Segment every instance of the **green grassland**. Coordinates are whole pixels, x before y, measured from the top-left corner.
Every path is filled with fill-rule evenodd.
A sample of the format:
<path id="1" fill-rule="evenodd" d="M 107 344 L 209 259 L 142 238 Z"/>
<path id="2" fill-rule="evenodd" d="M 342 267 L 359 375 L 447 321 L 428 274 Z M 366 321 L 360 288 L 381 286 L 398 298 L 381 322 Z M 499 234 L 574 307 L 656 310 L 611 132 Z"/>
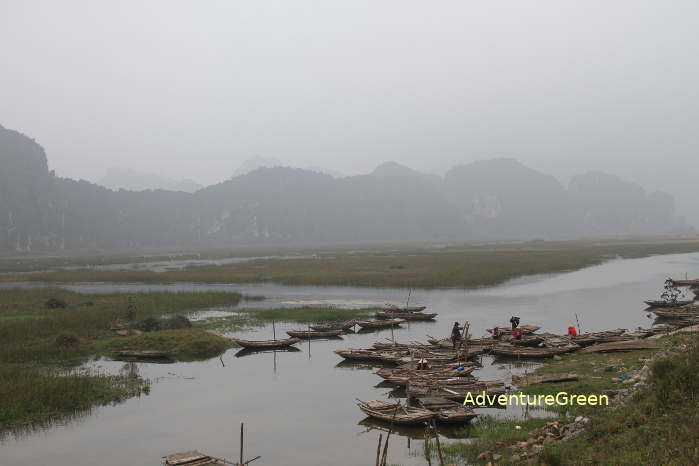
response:
<path id="1" fill-rule="evenodd" d="M 237 304 L 242 296 L 232 293 L 159 293 L 128 295 L 85 295 L 57 289 L 7 289 L 0 292 L 0 432 L 23 426 L 40 424 L 55 418 L 67 417 L 96 405 L 112 403 L 137 395 L 148 389 L 148 382 L 136 377 L 116 376 L 74 372 L 73 367 L 91 357 L 127 347 L 137 349 L 166 349 L 174 351 L 174 357 L 187 360 L 210 357 L 221 353 L 231 346 L 229 340 L 201 329 L 168 330 L 118 338 L 109 328 L 114 323 L 127 321 L 128 308 L 131 303 L 135 320 L 187 312 L 204 308 Z M 46 304 L 51 298 L 65 307 L 47 308 Z"/>
<path id="2" fill-rule="evenodd" d="M 236 305 L 242 296 L 235 293 L 154 293 L 127 295 L 121 294 L 97 295 L 86 295 L 58 289 L 7 289 L 0 294 L 0 363 L 63 363 L 80 360 L 95 353 L 94 345 L 97 341 L 114 336 L 110 329 L 111 324 L 125 322 L 130 299 L 135 307 L 135 320 L 180 313 L 216 306 Z M 44 304 L 52 298 L 66 302 L 66 308 L 47 309 Z"/>
<path id="3" fill-rule="evenodd" d="M 569 442 L 557 442 L 547 445 L 534 464 L 549 465 L 584 465 L 695 464 L 699 455 L 699 431 L 695 428 L 699 420 L 699 337 L 686 335 L 662 338 L 659 342 L 675 351 L 674 356 L 653 363 L 649 388 L 639 391 L 624 408 L 615 409 L 609 406 L 584 406 L 551 409 L 551 416 L 563 422 L 581 414 L 592 420 L 582 435 Z M 550 360 L 536 370 L 536 374 L 578 373 L 579 381 L 535 385 L 522 389 L 527 394 L 554 394 L 562 391 L 578 394 L 600 394 L 606 391 L 628 388 L 618 377 L 633 375 L 655 351 L 634 351 L 626 353 L 592 354 L 569 354 L 558 360 Z M 474 439 L 468 442 L 455 442 L 444 447 L 445 456 L 454 464 L 485 464 L 489 459 L 479 459 L 480 452 L 489 451 L 502 455 L 502 464 L 508 464 L 513 451 L 508 448 L 513 443 L 531 438 L 534 431 L 553 419 L 501 420 L 485 417 L 465 432 L 463 436 Z"/>
<path id="4" fill-rule="evenodd" d="M 183 270 L 160 272 L 143 270 L 107 271 L 83 269 L 26 274 L 0 274 L 0 281 L 85 282 L 93 281 L 159 283 L 186 282 L 209 283 L 236 283 L 269 282 L 292 285 L 326 285 L 383 287 L 388 286 L 432 288 L 462 287 L 467 288 L 494 285 L 525 275 L 553 273 L 577 269 L 596 264 L 615 257 L 632 258 L 657 254 L 699 252 L 699 240 L 669 241 L 586 242 L 582 241 L 556 242 L 538 242 L 511 244 L 468 246 L 452 246 L 441 248 L 416 247 L 392 249 L 387 252 L 373 249 L 357 252 L 340 251 L 311 259 L 267 260 L 256 260 L 242 264 L 190 267 Z"/>

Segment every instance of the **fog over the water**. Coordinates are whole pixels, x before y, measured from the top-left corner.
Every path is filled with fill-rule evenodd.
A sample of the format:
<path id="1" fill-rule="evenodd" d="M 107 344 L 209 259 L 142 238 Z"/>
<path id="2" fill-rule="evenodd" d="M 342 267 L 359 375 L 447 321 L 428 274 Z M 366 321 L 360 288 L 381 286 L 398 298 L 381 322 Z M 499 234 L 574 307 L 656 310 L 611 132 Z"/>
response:
<path id="1" fill-rule="evenodd" d="M 440 173 L 454 164 L 492 157 L 511 157 L 566 182 L 570 176 L 590 170 L 604 170 L 640 184 L 649 190 L 662 189 L 676 196 L 678 209 L 697 224 L 699 209 L 696 205 L 699 149 L 699 64 L 699 4 L 695 1 L 522 1 L 512 2 L 316 1 L 124 1 L 120 2 L 0 0 L 0 124 L 34 137 L 45 147 L 51 167 L 61 176 L 99 180 L 112 165 L 210 185 L 231 176 L 244 161 L 253 156 L 273 158 L 291 166 L 325 168 L 348 174 L 369 172 L 382 161 L 393 160 L 422 171 Z"/>

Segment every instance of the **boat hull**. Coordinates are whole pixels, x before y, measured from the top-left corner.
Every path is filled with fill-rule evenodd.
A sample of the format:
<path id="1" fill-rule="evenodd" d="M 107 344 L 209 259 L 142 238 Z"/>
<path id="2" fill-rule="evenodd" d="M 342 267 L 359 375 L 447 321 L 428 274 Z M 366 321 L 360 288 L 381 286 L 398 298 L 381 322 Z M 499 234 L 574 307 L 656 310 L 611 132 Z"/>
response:
<path id="1" fill-rule="evenodd" d="M 276 348 L 287 347 L 302 341 L 298 338 L 293 337 L 283 340 L 273 340 L 257 341 L 238 339 L 232 339 L 235 343 L 244 348 L 258 349 L 259 348 Z"/>

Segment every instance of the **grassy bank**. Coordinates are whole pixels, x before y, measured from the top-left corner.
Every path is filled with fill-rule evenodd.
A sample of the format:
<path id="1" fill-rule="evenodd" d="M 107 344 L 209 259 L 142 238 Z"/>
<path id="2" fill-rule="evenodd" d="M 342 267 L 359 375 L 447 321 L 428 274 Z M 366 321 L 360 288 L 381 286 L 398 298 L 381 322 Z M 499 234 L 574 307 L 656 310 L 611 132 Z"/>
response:
<path id="1" fill-rule="evenodd" d="M 572 408 L 559 407 L 551 409 L 551 415 L 563 423 L 579 415 L 588 416 L 591 420 L 582 436 L 568 442 L 555 442 L 545 446 L 543 453 L 535 460 L 534 464 L 551 465 L 572 464 L 576 465 L 599 464 L 629 465 L 648 464 L 695 464 L 699 453 L 699 432 L 696 428 L 699 417 L 699 339 L 695 336 L 675 336 L 660 339 L 664 346 L 675 351 L 674 357 L 654 363 L 649 389 L 641 390 L 624 408 L 614 409 L 610 406 L 579 406 Z M 628 388 L 619 377 L 633 375 L 654 352 L 648 351 L 624 353 L 594 354 L 570 354 L 557 361 L 549 360 L 535 374 L 578 373 L 579 381 L 535 385 L 522 390 L 529 394 L 555 394 L 562 391 L 578 394 L 596 394 Z M 445 453 L 453 464 L 486 464 L 490 459 L 479 457 L 482 452 L 489 451 L 502 456 L 502 463 L 507 465 L 513 452 L 508 446 L 530 439 L 536 430 L 552 419 L 500 420 L 486 417 L 464 434 L 473 441 L 453 443 L 444 448 Z"/>
<path id="2" fill-rule="evenodd" d="M 301 328 L 309 323 L 336 322 L 363 319 L 371 316 L 378 310 L 373 308 L 357 309 L 343 309 L 331 307 L 302 307 L 298 308 L 248 308 L 236 309 L 228 316 L 214 317 L 194 323 L 196 327 L 211 330 L 230 333 L 264 325 L 273 322 L 297 323 Z"/>
<path id="3" fill-rule="evenodd" d="M 129 296 L 121 294 L 105 295 L 85 295 L 57 289 L 36 290 L 12 289 L 3 291 L 0 295 L 0 355 L 0 363 L 46 362 L 65 363 L 83 359 L 95 352 L 94 343 L 114 336 L 110 328 L 113 323 L 126 321 L 130 302 L 134 308 L 134 321 L 169 314 L 175 314 L 215 306 L 235 305 L 240 301 L 240 295 L 233 293 L 152 293 Z M 47 309 L 45 303 L 52 298 L 64 303 L 66 308 Z"/>
<path id="4" fill-rule="evenodd" d="M 222 354 L 227 349 L 235 346 L 230 339 L 199 329 L 188 329 L 166 330 L 120 338 L 115 338 L 99 342 L 97 346 L 101 353 L 108 354 L 120 350 L 159 350 L 171 352 L 172 358 L 182 361 L 210 358 Z"/>
<path id="5" fill-rule="evenodd" d="M 166 330 L 127 337 L 118 337 L 109 329 L 112 324 L 132 320 L 134 324 L 165 315 L 174 315 L 203 308 L 236 304 L 241 299 L 240 295 L 228 293 L 166 293 L 126 295 L 85 295 L 57 289 L 34 290 L 12 289 L 0 292 L 0 431 L 71 415 L 97 405 L 119 401 L 139 393 L 148 386 L 141 379 L 122 376 L 109 376 L 83 373 L 75 374 L 69 369 L 90 357 L 123 348 L 172 350 L 175 358 L 190 359 L 211 357 L 224 351 L 230 344 L 228 340 L 200 329 Z"/>
<path id="6" fill-rule="evenodd" d="M 639 392 L 629 404 L 617 410 L 603 410 L 593 417 L 588 429 L 581 436 L 570 442 L 554 444 L 547 446 L 540 463 L 553 465 L 568 464 L 574 465 L 603 464 L 628 465 L 651 464 L 677 465 L 696 464 L 699 457 L 699 384 L 699 340 L 696 336 L 679 343 L 679 350 L 672 358 L 658 361 L 653 366 L 650 389 Z"/>
<path id="7" fill-rule="evenodd" d="M 38 426 L 57 418 L 68 418 L 89 410 L 94 406 L 115 403 L 148 391 L 148 383 L 139 378 L 120 375 L 73 374 L 54 368 L 41 368 L 16 364 L 0 364 L 0 437 L 4 430 L 16 428 Z"/>
<path id="8" fill-rule="evenodd" d="M 699 240 L 684 241 L 594 242 L 575 241 L 567 242 L 541 242 L 480 246 L 454 246 L 437 249 L 415 247 L 380 251 L 372 250 L 357 252 L 340 251 L 336 254 L 312 259 L 272 260 L 257 260 L 243 264 L 193 267 L 178 271 L 158 272 L 142 270 L 112 271 L 98 271 L 85 269 L 29 274 L 8 274 L 0 276 L 0 281 L 82 282 L 90 281 L 160 283 L 181 282 L 233 283 L 270 282 L 293 285 L 326 285 L 383 287 L 390 286 L 429 288 L 452 287 L 475 287 L 493 285 L 525 275 L 568 271 L 596 264 L 615 257 L 632 258 L 658 254 L 694 252 L 699 251 Z"/>

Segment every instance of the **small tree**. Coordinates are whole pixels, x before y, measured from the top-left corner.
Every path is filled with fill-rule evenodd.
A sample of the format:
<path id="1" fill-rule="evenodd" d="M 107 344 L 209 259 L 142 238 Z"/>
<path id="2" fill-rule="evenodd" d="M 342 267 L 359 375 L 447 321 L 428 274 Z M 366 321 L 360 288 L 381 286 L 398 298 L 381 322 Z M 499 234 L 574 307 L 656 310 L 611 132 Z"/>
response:
<path id="1" fill-rule="evenodd" d="M 664 291 L 661 295 L 661 297 L 665 302 L 674 304 L 677 303 L 678 299 L 682 294 L 681 290 L 677 287 L 672 279 L 668 278 L 665 282 L 664 287 Z"/>

